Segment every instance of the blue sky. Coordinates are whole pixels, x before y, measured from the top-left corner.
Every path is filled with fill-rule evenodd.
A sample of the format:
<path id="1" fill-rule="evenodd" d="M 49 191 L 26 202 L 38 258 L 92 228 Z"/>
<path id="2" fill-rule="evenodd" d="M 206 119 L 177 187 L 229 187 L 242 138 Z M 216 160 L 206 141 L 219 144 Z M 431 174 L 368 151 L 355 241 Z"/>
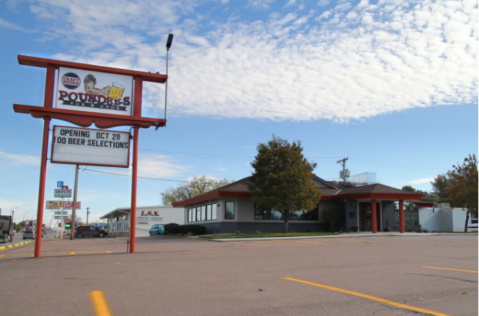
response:
<path id="1" fill-rule="evenodd" d="M 17 65 L 18 54 L 130 69 L 165 73 L 165 43 L 168 32 L 175 35 L 170 53 L 168 97 L 168 120 L 166 128 L 140 130 L 139 155 L 139 176 L 156 179 L 138 179 L 138 206 L 161 204 L 160 192 L 183 181 L 202 175 L 214 178 L 240 179 L 251 174 L 257 144 L 269 141 L 274 134 L 291 142 L 301 140 L 306 158 L 319 164 L 314 173 L 327 180 L 339 179 L 339 160 L 348 156 L 347 167 L 352 173 L 375 172 L 380 183 L 400 188 L 409 184 L 418 189 L 431 190 L 430 181 L 470 154 L 477 154 L 478 148 L 478 20 L 477 1 L 374 1 L 318 0 L 310 2 L 296 0 L 204 1 L 107 1 L 17 0 L 0 2 L 0 39 L 2 114 L 0 146 L 0 206 L 5 214 L 14 208 L 17 220 L 36 217 L 43 122 L 28 115 L 13 113 L 13 103 L 42 106 L 45 83 L 45 69 Z M 87 206 L 93 220 L 115 208 L 130 206 L 131 177 L 128 169 L 89 167 L 80 171 L 78 198 L 83 203 L 79 214 L 84 220 Z M 164 117 L 164 85 L 147 84 L 144 88 L 144 116 Z M 72 165 L 48 164 L 45 200 L 52 199 L 56 181 L 61 180 L 73 188 L 74 169 Z M 52 121 L 52 125 L 69 125 L 60 121 Z M 45 220 L 50 221 L 51 212 L 45 211 Z M 92 170 L 125 175 L 99 173 Z"/>

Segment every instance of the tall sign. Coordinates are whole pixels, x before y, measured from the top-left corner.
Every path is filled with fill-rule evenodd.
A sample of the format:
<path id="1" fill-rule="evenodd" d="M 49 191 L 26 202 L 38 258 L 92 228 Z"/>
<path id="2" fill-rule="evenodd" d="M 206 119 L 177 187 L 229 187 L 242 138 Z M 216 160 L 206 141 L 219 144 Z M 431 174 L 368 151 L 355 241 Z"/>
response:
<path id="1" fill-rule="evenodd" d="M 39 193 L 37 208 L 37 220 L 41 228 L 43 221 L 44 200 L 50 129 L 50 123 L 52 119 L 62 120 L 83 128 L 90 127 L 93 123 L 99 130 L 122 126 L 133 127 L 131 206 L 131 217 L 130 252 L 135 252 L 135 232 L 138 154 L 139 128 L 161 127 L 166 125 L 166 105 L 165 109 L 165 118 L 142 117 L 142 100 L 143 82 L 166 83 L 169 76 L 162 74 L 115 68 L 19 55 L 17 60 L 22 65 L 46 68 L 45 96 L 43 106 L 14 104 L 13 108 L 16 113 L 30 114 L 34 118 L 43 119 L 43 140 L 40 167 Z M 129 152 L 130 146 L 129 133 L 100 130 L 96 131 L 77 128 L 57 127 L 55 128 L 52 152 L 52 162 L 77 164 L 77 171 L 79 164 L 104 165 L 126 167 L 129 163 L 129 156 L 124 152 Z M 36 238 L 34 257 L 40 257 L 42 238 Z M 79 154 L 86 152 L 93 157 L 81 158 Z M 109 159 L 110 149 L 115 151 Z M 56 190 L 69 190 L 63 186 Z M 171 45 L 170 35 L 167 48 Z M 115 139 L 108 138 L 115 135 Z M 56 183 L 59 188 L 61 183 Z M 57 206 L 52 204 L 52 208 Z"/>

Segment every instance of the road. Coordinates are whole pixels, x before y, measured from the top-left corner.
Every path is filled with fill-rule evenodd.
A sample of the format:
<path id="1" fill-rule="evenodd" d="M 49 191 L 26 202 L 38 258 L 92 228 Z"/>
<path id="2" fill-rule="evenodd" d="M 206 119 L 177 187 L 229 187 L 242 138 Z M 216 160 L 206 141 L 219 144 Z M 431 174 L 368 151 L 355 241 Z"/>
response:
<path id="1" fill-rule="evenodd" d="M 347 236 L 339 238 L 316 238 L 280 240 L 217 242 L 198 239 L 157 236 L 137 238 L 136 253 L 126 253 L 126 238 L 92 238 L 43 241 L 42 258 L 32 258 L 34 243 L 0 253 L 0 271 L 9 271 L 2 274 L 2 281 L 10 287 L 0 295 L 0 304 L 4 315 L 59 315 L 59 310 L 64 315 L 189 315 L 345 315 L 478 315 L 478 243 L 477 234 L 444 234 L 436 236 L 417 236 L 405 234 L 400 237 L 373 237 Z M 29 299 L 24 301 L 25 284 L 28 284 Z M 103 310 L 100 314 L 94 311 Z"/>

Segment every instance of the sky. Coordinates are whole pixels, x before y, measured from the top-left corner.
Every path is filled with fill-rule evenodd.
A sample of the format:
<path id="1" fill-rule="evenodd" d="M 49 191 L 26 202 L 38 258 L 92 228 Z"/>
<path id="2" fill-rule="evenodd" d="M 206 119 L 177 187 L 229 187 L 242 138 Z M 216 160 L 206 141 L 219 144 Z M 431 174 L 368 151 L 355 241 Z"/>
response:
<path id="1" fill-rule="evenodd" d="M 140 129 L 137 206 L 161 205 L 161 192 L 198 176 L 220 179 L 238 180 L 251 175 L 257 144 L 268 142 L 275 135 L 290 142 L 301 141 L 307 160 L 317 163 L 316 175 L 329 181 L 339 180 L 340 160 L 347 157 L 346 167 L 353 175 L 374 171 L 379 183 L 398 188 L 407 185 L 430 192 L 430 183 L 437 175 L 445 173 L 470 154 L 478 155 L 478 1 L 326 0 L 307 1 L 293 0 L 204 1 L 198 0 L 91 1 L 83 0 L 0 0 L 0 91 L 1 95 L 0 156 L 0 205 L 3 215 L 15 211 L 15 222 L 36 218 L 38 199 L 43 122 L 26 114 L 13 113 L 13 104 L 43 106 L 46 69 L 18 65 L 17 55 L 24 55 L 166 74 L 166 40 L 169 33 L 175 34 L 169 54 L 167 124 L 163 129 Z M 118 207 L 129 207 L 131 202 L 131 169 L 80 165 L 78 199 L 83 204 L 78 214 L 84 222 L 88 206 L 91 222 Z M 143 86 L 143 116 L 164 119 L 164 85 L 149 83 Z M 76 166 L 49 163 L 47 167 L 45 200 L 54 200 L 53 192 L 58 180 L 73 188 Z M 72 126 L 64 121 L 52 120 L 51 126 Z M 45 209 L 45 223 L 51 223 L 52 212 Z M 129 132 L 129 126 L 111 129 Z"/>

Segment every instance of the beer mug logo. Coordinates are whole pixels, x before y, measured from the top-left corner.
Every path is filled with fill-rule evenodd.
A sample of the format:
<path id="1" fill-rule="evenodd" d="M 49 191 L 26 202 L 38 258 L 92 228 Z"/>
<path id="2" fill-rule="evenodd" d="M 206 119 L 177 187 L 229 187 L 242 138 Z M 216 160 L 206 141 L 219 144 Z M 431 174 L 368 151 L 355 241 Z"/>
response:
<path id="1" fill-rule="evenodd" d="M 120 100 L 125 89 L 122 85 L 115 82 L 113 82 L 109 93 L 108 97 L 116 100 Z"/>
<path id="2" fill-rule="evenodd" d="M 80 78 L 77 74 L 70 72 L 68 73 L 66 73 L 62 76 L 61 81 L 63 85 L 65 88 L 73 90 L 80 86 L 81 82 L 81 80 Z"/>

